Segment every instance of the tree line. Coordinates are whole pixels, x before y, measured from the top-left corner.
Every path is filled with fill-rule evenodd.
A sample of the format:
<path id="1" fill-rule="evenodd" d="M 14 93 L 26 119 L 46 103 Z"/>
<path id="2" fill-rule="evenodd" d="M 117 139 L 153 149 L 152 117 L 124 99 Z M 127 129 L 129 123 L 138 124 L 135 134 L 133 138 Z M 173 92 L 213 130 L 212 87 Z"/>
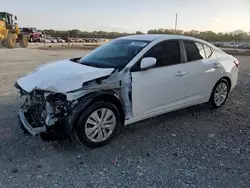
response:
<path id="1" fill-rule="evenodd" d="M 147 32 L 147 34 L 176 34 L 181 35 L 190 36 L 202 39 L 213 42 L 220 41 L 246 41 L 250 42 L 250 32 L 247 32 L 240 30 L 224 33 L 220 32 L 218 33 L 211 31 L 200 31 L 194 30 L 188 31 L 168 29 L 152 29 Z M 77 29 L 66 31 L 58 31 L 50 29 L 51 30 L 46 30 L 42 31 L 47 35 L 51 35 L 53 37 L 69 37 L 67 36 L 74 38 L 78 37 L 79 38 L 100 38 L 113 39 L 118 37 L 136 34 L 146 34 L 140 31 L 137 31 L 134 33 L 109 32 L 103 31 L 94 31 L 90 32 L 77 30 Z"/>

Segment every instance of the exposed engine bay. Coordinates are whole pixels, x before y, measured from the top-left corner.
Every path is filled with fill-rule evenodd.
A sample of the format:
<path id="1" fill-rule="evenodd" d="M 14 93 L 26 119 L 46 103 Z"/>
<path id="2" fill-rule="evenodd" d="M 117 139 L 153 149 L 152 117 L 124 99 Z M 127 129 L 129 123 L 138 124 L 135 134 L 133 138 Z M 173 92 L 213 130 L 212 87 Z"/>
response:
<path id="1" fill-rule="evenodd" d="M 65 101 L 65 97 L 62 95 L 52 95 L 46 96 L 46 93 L 42 91 L 36 90 L 34 90 L 26 99 L 26 100 L 22 107 L 24 109 L 24 113 L 29 117 L 32 119 L 34 127 L 35 126 L 41 126 L 45 125 L 50 126 L 52 125 L 62 117 L 66 115 L 67 109 L 67 101 Z M 33 122 L 38 122 L 36 123 Z"/>

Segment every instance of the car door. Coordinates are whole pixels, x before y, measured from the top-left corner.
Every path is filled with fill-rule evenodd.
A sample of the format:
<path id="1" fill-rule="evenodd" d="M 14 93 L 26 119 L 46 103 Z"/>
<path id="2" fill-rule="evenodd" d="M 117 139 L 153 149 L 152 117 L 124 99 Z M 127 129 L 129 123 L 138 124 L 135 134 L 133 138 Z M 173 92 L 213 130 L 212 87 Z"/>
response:
<path id="1" fill-rule="evenodd" d="M 183 65 L 181 71 L 186 73 L 185 78 L 182 83 L 182 90 L 181 92 L 185 94 L 183 100 L 184 103 L 189 103 L 207 100 L 211 92 L 214 85 L 219 78 L 220 74 L 220 65 L 218 61 L 217 63 L 215 58 L 210 58 L 212 54 L 211 48 L 205 44 L 195 41 L 187 40 L 183 40 L 183 44 L 186 55 L 186 61 Z"/>
<path id="2" fill-rule="evenodd" d="M 185 79 L 180 75 L 183 73 L 179 72 L 181 64 L 181 56 L 179 42 L 178 40 L 168 40 L 157 44 L 148 51 L 143 57 L 154 57 L 157 61 L 155 66 L 149 69 L 145 70 L 140 70 L 140 61 L 131 69 L 132 83 L 132 95 L 133 113 L 134 117 L 143 116 L 141 115 L 150 114 L 162 111 L 165 109 L 170 108 L 181 98 L 182 98 L 182 94 L 180 93 L 182 80 Z"/>

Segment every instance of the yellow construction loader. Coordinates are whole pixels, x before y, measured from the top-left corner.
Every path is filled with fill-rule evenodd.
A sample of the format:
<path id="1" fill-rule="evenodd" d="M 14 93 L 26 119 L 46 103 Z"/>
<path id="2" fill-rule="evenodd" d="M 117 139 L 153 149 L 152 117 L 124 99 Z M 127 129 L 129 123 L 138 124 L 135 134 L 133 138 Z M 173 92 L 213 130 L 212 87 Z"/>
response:
<path id="1" fill-rule="evenodd" d="M 17 23 L 16 24 L 17 18 L 17 17 L 12 15 L 12 14 L 5 12 L 0 12 L 0 42 L 2 42 L 3 46 L 7 47 L 8 48 L 14 48 L 17 42 L 18 44 L 19 42 L 20 47 L 26 48 L 28 45 L 28 39 L 24 34 L 20 32 L 20 29 Z"/>

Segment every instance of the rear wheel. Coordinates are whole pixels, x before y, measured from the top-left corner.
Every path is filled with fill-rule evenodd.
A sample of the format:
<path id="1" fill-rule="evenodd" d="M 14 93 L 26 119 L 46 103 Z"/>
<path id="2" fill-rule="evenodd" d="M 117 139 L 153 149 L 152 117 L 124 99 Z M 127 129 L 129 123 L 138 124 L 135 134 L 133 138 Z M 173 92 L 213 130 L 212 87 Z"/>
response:
<path id="1" fill-rule="evenodd" d="M 90 106 L 86 108 L 80 117 L 76 125 L 75 130 L 80 142 L 91 148 L 96 148 L 104 145 L 108 143 L 117 132 L 121 125 L 122 127 L 121 120 L 118 108 L 113 104 L 109 102 L 103 101 L 99 101 L 94 103 Z"/>
<path id="2" fill-rule="evenodd" d="M 20 40 L 19 43 L 20 47 L 25 48 L 27 48 L 28 44 L 28 38 L 23 35 L 22 35 Z"/>
<path id="3" fill-rule="evenodd" d="M 6 39 L 4 41 L 4 46 L 8 48 L 14 48 L 16 44 L 16 36 L 14 34 L 10 33 L 8 33 L 8 35 Z"/>
<path id="4" fill-rule="evenodd" d="M 214 88 L 211 95 L 210 101 L 213 107 L 214 108 L 218 108 L 222 106 L 226 101 L 229 93 L 230 87 L 228 81 L 224 79 L 222 79 L 218 81 L 214 87 Z"/>

